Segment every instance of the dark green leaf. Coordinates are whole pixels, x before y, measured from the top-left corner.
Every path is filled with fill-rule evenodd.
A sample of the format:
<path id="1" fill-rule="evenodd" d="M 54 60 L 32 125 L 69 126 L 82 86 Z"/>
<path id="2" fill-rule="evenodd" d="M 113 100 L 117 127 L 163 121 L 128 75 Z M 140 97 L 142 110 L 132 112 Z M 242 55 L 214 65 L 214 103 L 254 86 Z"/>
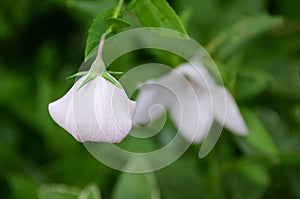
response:
<path id="1" fill-rule="evenodd" d="M 249 130 L 249 134 L 244 138 L 242 138 L 243 140 L 247 142 L 244 144 L 247 144 L 251 146 L 255 150 L 256 150 L 261 153 L 269 156 L 272 158 L 276 158 L 278 154 L 278 150 L 271 136 L 259 119 L 251 110 L 242 107 L 241 111 L 246 123 Z M 256 151 L 252 151 L 253 154 Z"/>
<path id="2" fill-rule="evenodd" d="M 128 4 L 125 10 L 125 14 L 129 12 L 129 11 L 133 9 L 138 2 L 140 0 L 131 0 Z"/>
<path id="3" fill-rule="evenodd" d="M 73 7 L 90 14 L 94 16 L 98 16 L 100 14 L 104 12 L 108 9 L 113 8 L 113 7 L 116 3 L 116 1 L 114 0 L 103 0 L 99 1 L 95 0 L 87 0 L 89 1 L 83 0 L 68 0 L 67 3 L 68 6 Z"/>
<path id="4" fill-rule="evenodd" d="M 209 52 L 214 54 L 220 59 L 226 59 L 246 44 L 252 39 L 265 32 L 273 28 L 282 24 L 284 20 L 280 17 L 277 17 L 265 15 L 256 16 L 245 18 L 240 21 L 227 29 L 228 30 L 224 31 L 209 43 L 206 48 Z"/>
<path id="5" fill-rule="evenodd" d="M 273 79 L 273 77 L 268 73 L 262 70 L 260 70 L 256 69 L 256 70 L 247 70 L 242 71 L 237 74 L 236 84 L 234 86 L 234 94 L 237 99 L 243 99 L 241 100 L 251 99 L 262 93 L 262 92 L 266 90 L 271 83 Z"/>
<path id="6" fill-rule="evenodd" d="M 103 34 L 109 30 L 110 31 L 114 31 L 114 32 L 127 27 L 131 26 L 131 24 L 123 19 L 111 17 L 113 16 L 113 10 L 108 10 L 106 12 L 94 19 L 93 23 L 88 32 L 88 35 L 86 44 L 85 55 L 85 59 L 87 59 L 92 52 L 97 46 L 102 35 Z M 110 34 L 106 34 L 106 39 L 111 36 Z"/>
<path id="7" fill-rule="evenodd" d="M 16 173 L 14 174 L 9 174 L 7 177 L 8 182 L 12 191 L 14 195 L 14 198 L 28 198 L 37 199 L 37 192 L 36 187 L 32 180 L 27 176 L 23 174 Z"/>
<path id="8" fill-rule="evenodd" d="M 205 199 L 210 198 L 210 192 L 215 192 L 216 189 L 211 190 L 207 189 L 209 181 L 208 172 L 208 168 L 205 167 L 205 163 L 198 160 L 194 153 L 193 156 L 188 157 L 184 156 L 172 164 L 167 167 L 160 170 L 156 172 L 161 191 L 162 198 L 183 199 L 182 198 L 196 199 L 201 198 Z M 199 164 L 198 166 L 197 161 Z"/>
<path id="9" fill-rule="evenodd" d="M 98 44 L 102 34 L 103 34 L 108 30 L 109 26 L 108 21 L 107 19 L 112 17 L 113 11 L 114 10 L 109 10 L 95 18 L 88 32 L 88 37 L 87 37 L 85 53 L 85 58 L 87 58 L 90 53 Z"/>
<path id="10" fill-rule="evenodd" d="M 182 23 L 177 15 L 170 5 L 164 0 L 141 0 L 136 4 L 135 8 L 136 14 L 142 24 L 143 25 L 149 27 L 159 27 L 172 29 L 180 32 L 184 34 L 188 34 L 187 33 Z"/>
<path id="11" fill-rule="evenodd" d="M 261 165 L 252 160 L 251 160 L 246 159 L 239 161 L 236 166 L 238 171 L 246 178 L 250 181 L 258 186 L 265 187 L 269 185 L 270 181 L 270 177 L 265 168 Z"/>

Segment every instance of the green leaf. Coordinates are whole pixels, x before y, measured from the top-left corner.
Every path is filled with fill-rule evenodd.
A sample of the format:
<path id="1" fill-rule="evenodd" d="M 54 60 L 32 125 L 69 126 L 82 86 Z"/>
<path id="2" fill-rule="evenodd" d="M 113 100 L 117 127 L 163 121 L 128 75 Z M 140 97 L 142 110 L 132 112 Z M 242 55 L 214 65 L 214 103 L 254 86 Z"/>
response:
<path id="1" fill-rule="evenodd" d="M 224 31 L 209 43 L 206 48 L 209 53 L 215 54 L 217 58 L 222 59 L 226 59 L 238 50 L 244 46 L 250 41 L 254 38 L 263 33 L 274 28 L 275 27 L 280 25 L 283 23 L 283 19 L 281 17 L 277 17 L 265 15 L 257 15 L 259 16 L 254 16 L 242 19 L 242 20 L 230 27 L 225 31 Z"/>
<path id="2" fill-rule="evenodd" d="M 247 160 L 242 162 L 243 163 L 237 162 L 236 166 L 235 171 L 230 172 L 229 176 L 225 179 L 227 193 L 230 193 L 230 198 L 235 199 L 260 199 L 264 196 L 271 181 L 270 180 L 269 175 L 263 167 L 257 163 L 253 164 L 251 160 Z M 249 168 L 247 163 L 250 163 Z M 254 176 L 258 174 L 260 176 Z"/>
<path id="3" fill-rule="evenodd" d="M 239 99 L 243 100 L 252 99 L 266 90 L 271 83 L 273 79 L 272 75 L 263 70 L 257 69 L 247 69 L 249 70 L 244 70 L 239 72 L 237 75 L 237 82 L 234 86 L 234 93 L 236 98 Z"/>
<path id="4" fill-rule="evenodd" d="M 126 7 L 124 12 L 125 14 L 129 12 L 129 11 L 133 9 L 138 2 L 140 0 L 131 0 L 127 5 L 127 7 Z"/>
<path id="5" fill-rule="evenodd" d="M 205 198 L 203 199 L 211 198 L 215 198 L 210 194 L 211 192 L 215 193 L 219 183 L 212 183 L 209 181 L 213 179 L 209 178 L 211 174 L 209 170 L 212 165 L 207 163 L 207 158 L 203 161 L 199 161 L 196 156 L 195 153 L 191 153 L 189 157 L 185 155 L 180 158 L 170 165 L 156 172 L 157 177 L 160 187 L 162 198 L 180 199 L 184 198 L 193 199 Z M 213 190 L 209 189 L 210 185 L 216 186 Z M 214 172 L 215 176 L 219 173 Z M 209 164 L 209 168 L 205 166 Z"/>
<path id="6" fill-rule="evenodd" d="M 82 71 L 77 73 L 76 73 L 66 78 L 66 79 L 70 79 L 76 77 L 85 75 L 89 73 L 89 71 Z"/>
<path id="7" fill-rule="evenodd" d="M 98 185 L 92 184 L 88 185 L 81 193 L 80 192 L 79 199 L 101 199 L 101 195 L 99 190 L 97 186 Z"/>
<path id="8" fill-rule="evenodd" d="M 113 30 L 116 30 L 132 26 L 133 25 L 128 22 L 122 19 L 118 18 L 110 17 L 112 18 L 108 18 L 107 21 L 109 27 L 113 27 Z"/>
<path id="9" fill-rule="evenodd" d="M 14 198 L 29 198 L 36 199 L 38 198 L 36 192 L 37 192 L 36 187 L 34 183 L 30 178 L 30 177 L 20 173 L 14 173 L 12 174 L 8 174 L 7 179 L 8 182 L 11 190 L 13 193 Z"/>
<path id="10" fill-rule="evenodd" d="M 96 1 L 88 0 L 90 1 L 82 0 L 68 0 L 67 3 L 68 6 L 79 9 L 79 10 L 90 14 L 94 16 L 96 16 L 104 12 L 108 9 L 113 8 L 113 7 L 116 3 L 116 1 L 114 0 L 106 0 Z"/>
<path id="11" fill-rule="evenodd" d="M 119 88 L 122 88 L 121 84 L 112 76 L 106 71 L 102 73 L 102 77 L 109 81 L 110 82 L 114 85 Z"/>
<path id="12" fill-rule="evenodd" d="M 95 18 L 88 32 L 88 35 L 86 43 L 85 56 L 86 60 L 91 53 L 97 46 L 102 35 L 109 30 L 111 31 L 115 31 L 115 32 L 121 29 L 131 26 L 131 24 L 123 19 L 111 17 L 113 16 L 113 8 L 109 10 Z M 110 34 L 106 34 L 106 39 L 110 37 Z"/>
<path id="13" fill-rule="evenodd" d="M 85 58 L 87 58 L 90 53 L 98 44 L 102 34 L 103 34 L 108 30 L 109 26 L 108 21 L 107 19 L 112 17 L 113 13 L 113 11 L 112 9 L 107 11 L 95 18 L 88 32 L 88 37 L 87 37 L 85 53 Z M 108 36 L 107 37 L 108 39 Z"/>
<path id="14" fill-rule="evenodd" d="M 61 184 L 47 184 L 49 185 L 44 185 L 40 188 L 39 193 L 39 199 L 78 199 L 78 195 L 80 194 L 80 189 L 74 187 Z"/>
<path id="15" fill-rule="evenodd" d="M 140 174 L 136 173 L 122 173 L 119 178 L 113 192 L 113 199 L 147 199 L 151 198 L 152 199 L 160 199 L 160 193 L 156 178 L 153 172 L 145 173 Z M 130 159 L 124 167 L 125 170 L 132 171 L 140 170 L 142 168 L 150 168 L 150 166 L 145 158 L 141 157 L 135 157 Z"/>
<path id="16" fill-rule="evenodd" d="M 300 105 L 299 103 L 294 105 L 293 105 L 291 109 L 291 114 L 295 122 L 300 126 Z"/>
<path id="17" fill-rule="evenodd" d="M 265 187 L 268 186 L 271 180 L 269 174 L 268 174 L 266 169 L 261 165 L 252 160 L 248 159 L 244 159 L 239 161 L 236 166 L 237 169 L 243 176 L 256 185 L 261 187 Z"/>
<path id="18" fill-rule="evenodd" d="M 273 158 L 277 157 L 278 153 L 278 150 L 272 138 L 265 128 L 264 126 L 256 115 L 250 109 L 242 108 L 241 111 L 246 123 L 249 130 L 249 134 L 244 138 L 240 138 L 243 139 L 240 141 L 244 141 L 247 142 L 242 144 L 250 145 L 254 150 L 255 150 L 261 153 L 269 156 Z M 247 152 L 254 153 L 256 152 L 254 151 L 250 151 L 251 149 Z"/>
<path id="19" fill-rule="evenodd" d="M 159 199 L 160 195 L 155 177 L 153 173 L 141 174 L 136 174 L 122 173 L 120 178 L 118 181 L 114 191 L 113 198 L 114 199 Z"/>
<path id="20" fill-rule="evenodd" d="M 286 99 L 297 100 L 295 101 L 300 101 L 300 66 L 299 68 L 300 63 L 299 61 L 291 63 L 287 63 L 286 61 L 275 67 L 275 63 L 272 67 L 272 72 L 274 76 L 274 81 L 272 81 L 271 86 L 271 92 L 277 95 Z"/>
<path id="21" fill-rule="evenodd" d="M 142 24 L 143 25 L 149 27 L 159 27 L 172 29 L 180 32 L 187 35 L 187 33 L 182 23 L 177 15 L 170 5 L 164 0 L 140 0 L 135 6 L 135 11 L 137 16 Z"/>

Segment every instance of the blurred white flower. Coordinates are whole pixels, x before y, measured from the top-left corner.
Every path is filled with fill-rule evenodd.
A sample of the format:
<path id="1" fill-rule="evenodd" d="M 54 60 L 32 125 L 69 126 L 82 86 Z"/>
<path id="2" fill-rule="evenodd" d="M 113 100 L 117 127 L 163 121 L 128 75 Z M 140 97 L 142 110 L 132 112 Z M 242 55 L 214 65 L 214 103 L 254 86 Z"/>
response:
<path id="1" fill-rule="evenodd" d="M 214 119 L 234 133 L 241 135 L 247 134 L 247 128 L 244 121 L 232 96 L 225 87 L 217 85 L 205 67 L 198 63 L 184 63 L 176 68 L 176 69 L 156 80 L 149 81 L 140 87 L 137 102 L 136 112 L 134 118 L 134 122 L 139 125 L 146 125 L 156 118 L 161 115 L 164 111 L 160 106 L 152 106 L 158 104 L 169 110 L 170 115 L 182 136 L 188 141 L 197 143 L 203 140 L 203 139 L 209 131 Z"/>
<path id="2" fill-rule="evenodd" d="M 114 78 L 107 73 L 102 58 L 102 50 L 105 36 L 103 36 L 99 45 L 98 53 L 97 57 L 93 63 L 90 70 L 86 75 L 82 76 L 64 96 L 58 100 L 49 104 L 48 108 L 51 116 L 57 124 L 66 130 L 77 140 L 81 142 L 89 141 L 98 142 L 102 142 L 117 143 L 123 140 L 128 134 L 132 126 L 132 119 L 135 109 L 135 102 L 129 100 L 124 90 Z"/>

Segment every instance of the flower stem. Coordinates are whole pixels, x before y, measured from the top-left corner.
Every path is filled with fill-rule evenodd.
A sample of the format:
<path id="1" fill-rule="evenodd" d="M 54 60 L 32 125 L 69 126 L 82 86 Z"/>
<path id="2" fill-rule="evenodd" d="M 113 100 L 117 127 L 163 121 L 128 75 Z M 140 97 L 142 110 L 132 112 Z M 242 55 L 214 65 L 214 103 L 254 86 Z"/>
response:
<path id="1" fill-rule="evenodd" d="M 103 34 L 102 35 L 99 43 L 97 55 L 90 69 L 91 73 L 94 74 L 101 75 L 106 69 L 105 65 L 103 61 L 102 55 L 104 43 L 107 32 L 106 32 Z"/>
<path id="2" fill-rule="evenodd" d="M 113 18 L 117 18 L 120 13 L 124 0 L 119 0 L 119 1 L 114 11 Z"/>
<path id="3" fill-rule="evenodd" d="M 105 38 L 107 33 L 104 33 L 101 37 L 98 48 L 97 58 L 102 60 L 102 54 Z"/>
<path id="4" fill-rule="evenodd" d="M 106 35 L 112 31 L 114 24 L 110 26 L 105 33 L 102 34 L 101 38 L 99 43 L 97 56 L 93 63 L 91 67 L 91 71 L 96 74 L 102 74 L 106 69 L 106 68 L 103 61 L 102 57 L 102 53 L 105 39 Z M 113 18 L 117 18 L 121 11 L 121 10 L 124 0 L 119 0 L 119 1 L 116 7 L 115 8 L 113 15 Z"/>
<path id="5" fill-rule="evenodd" d="M 121 12 L 121 9 L 124 2 L 124 0 L 119 0 L 118 4 L 117 5 L 114 10 L 113 17 L 113 18 L 117 18 Z M 114 24 L 110 26 L 106 32 L 107 33 L 109 33 L 113 30 Z"/>

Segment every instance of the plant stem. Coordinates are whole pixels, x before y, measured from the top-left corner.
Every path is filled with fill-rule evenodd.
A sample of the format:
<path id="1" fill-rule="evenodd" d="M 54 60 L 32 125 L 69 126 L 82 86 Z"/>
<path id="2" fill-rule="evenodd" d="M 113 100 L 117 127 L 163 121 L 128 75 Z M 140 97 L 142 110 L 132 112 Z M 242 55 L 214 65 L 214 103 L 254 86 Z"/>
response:
<path id="1" fill-rule="evenodd" d="M 114 11 L 113 18 L 117 18 L 120 13 L 124 0 L 119 0 L 119 1 Z"/>
<path id="2" fill-rule="evenodd" d="M 117 5 L 114 10 L 113 17 L 113 18 L 117 18 L 121 11 L 121 10 L 124 0 L 119 0 L 118 4 Z M 110 26 L 106 32 L 106 33 L 110 33 L 112 31 L 114 24 Z"/>

